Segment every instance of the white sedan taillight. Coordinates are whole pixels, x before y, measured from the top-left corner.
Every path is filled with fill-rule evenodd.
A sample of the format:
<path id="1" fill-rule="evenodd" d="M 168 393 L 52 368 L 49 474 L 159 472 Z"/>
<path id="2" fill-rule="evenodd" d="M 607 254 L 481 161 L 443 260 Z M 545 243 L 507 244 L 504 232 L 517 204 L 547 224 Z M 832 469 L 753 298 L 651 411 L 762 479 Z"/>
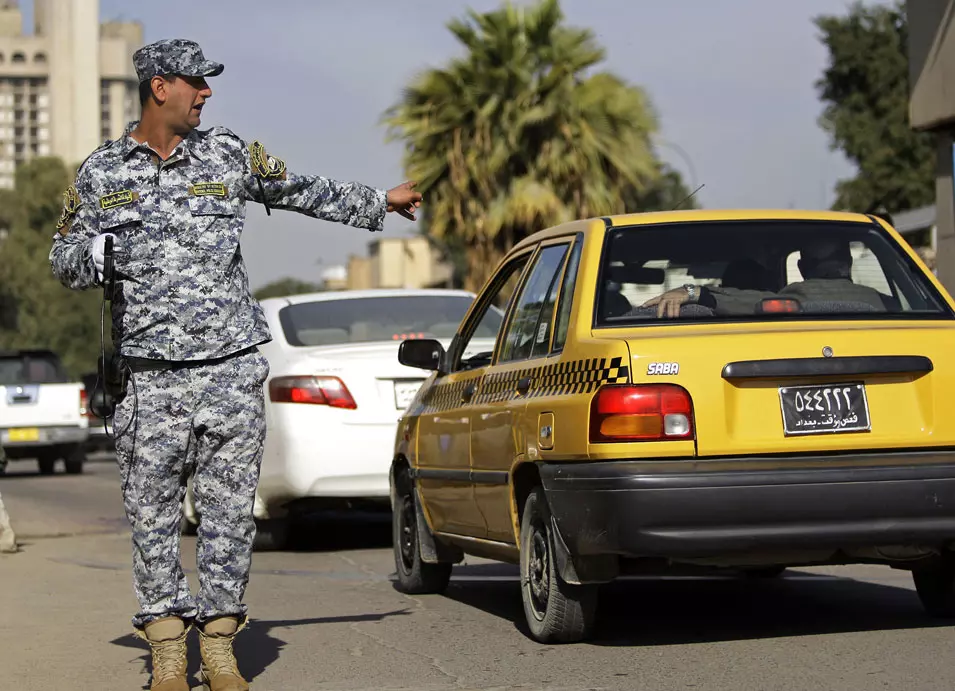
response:
<path id="1" fill-rule="evenodd" d="M 345 409 L 357 409 L 356 402 L 342 380 L 337 377 L 327 376 L 286 376 L 273 378 L 269 384 L 269 395 L 272 402 L 313 404 Z"/>

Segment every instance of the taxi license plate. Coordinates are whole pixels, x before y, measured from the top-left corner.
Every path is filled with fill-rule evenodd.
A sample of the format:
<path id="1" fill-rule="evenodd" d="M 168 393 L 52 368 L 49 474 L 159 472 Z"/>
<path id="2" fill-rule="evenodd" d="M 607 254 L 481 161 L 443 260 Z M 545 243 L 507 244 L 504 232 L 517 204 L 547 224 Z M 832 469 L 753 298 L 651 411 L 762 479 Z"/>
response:
<path id="1" fill-rule="evenodd" d="M 39 428 L 10 428 L 7 433 L 7 438 L 10 443 L 25 442 L 32 442 L 39 441 Z"/>
<path id="2" fill-rule="evenodd" d="M 397 409 L 404 410 L 410 405 L 422 384 L 422 381 L 396 381 L 394 384 L 395 404 Z"/>
<path id="3" fill-rule="evenodd" d="M 786 436 L 797 435 L 869 431 L 871 426 L 865 388 L 863 383 L 850 384 L 797 386 L 780 388 L 779 393 L 784 429 Z"/>

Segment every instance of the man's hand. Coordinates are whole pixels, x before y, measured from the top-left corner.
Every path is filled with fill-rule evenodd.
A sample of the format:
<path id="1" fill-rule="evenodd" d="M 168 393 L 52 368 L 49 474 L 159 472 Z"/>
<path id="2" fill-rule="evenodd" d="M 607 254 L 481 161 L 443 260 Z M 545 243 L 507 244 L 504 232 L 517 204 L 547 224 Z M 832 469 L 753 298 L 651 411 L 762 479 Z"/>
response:
<path id="1" fill-rule="evenodd" d="M 122 248 L 115 235 L 111 233 L 104 233 L 93 238 L 91 245 L 91 253 L 97 276 L 97 281 L 102 282 L 105 259 L 105 242 L 107 237 L 113 237 L 113 249 L 114 253 Z"/>
<path id="2" fill-rule="evenodd" d="M 412 189 L 418 184 L 414 181 L 409 181 L 387 191 L 387 212 L 396 212 L 405 218 L 411 220 L 415 220 L 414 211 L 421 206 L 422 195 Z"/>
<path id="3" fill-rule="evenodd" d="M 673 289 L 647 301 L 641 306 L 648 307 L 657 306 L 657 314 L 658 318 L 666 317 L 675 318 L 680 316 L 680 310 L 681 306 L 689 301 L 689 296 L 687 290 L 681 286 L 681 288 Z"/>

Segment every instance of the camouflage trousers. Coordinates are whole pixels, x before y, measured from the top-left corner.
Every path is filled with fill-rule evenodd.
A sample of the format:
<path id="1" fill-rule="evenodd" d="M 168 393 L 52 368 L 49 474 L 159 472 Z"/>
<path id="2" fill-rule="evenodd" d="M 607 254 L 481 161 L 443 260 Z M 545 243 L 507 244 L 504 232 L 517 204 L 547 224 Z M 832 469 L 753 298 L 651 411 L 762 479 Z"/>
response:
<path id="1" fill-rule="evenodd" d="M 264 384 L 269 371 L 268 360 L 255 349 L 220 360 L 168 367 L 135 367 L 127 392 L 115 410 L 116 449 L 122 481 L 125 510 L 132 528 L 134 589 L 141 610 L 132 620 L 137 629 L 157 618 L 172 615 L 199 622 L 226 615 L 245 617 L 247 609 L 242 600 L 249 576 L 255 529 L 253 507 L 265 437 Z M 180 538 L 183 502 L 188 478 L 194 473 L 193 488 L 196 510 L 200 517 L 197 545 L 198 595 L 193 598 L 180 559 Z"/>

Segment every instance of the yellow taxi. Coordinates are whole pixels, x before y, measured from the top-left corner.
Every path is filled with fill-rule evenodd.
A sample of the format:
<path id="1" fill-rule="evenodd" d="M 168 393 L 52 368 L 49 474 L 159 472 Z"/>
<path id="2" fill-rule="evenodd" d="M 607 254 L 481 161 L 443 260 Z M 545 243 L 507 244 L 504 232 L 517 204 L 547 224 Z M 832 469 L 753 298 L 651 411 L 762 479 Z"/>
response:
<path id="1" fill-rule="evenodd" d="M 771 576 L 791 566 L 874 563 L 910 570 L 923 605 L 934 616 L 955 616 L 955 364 L 955 302 L 891 225 L 880 217 L 851 213 L 748 210 L 659 212 L 575 221 L 536 233 L 509 251 L 472 305 L 447 351 L 434 339 L 402 342 L 399 361 L 432 372 L 399 422 L 391 474 L 394 544 L 398 588 L 409 593 L 441 593 L 464 554 L 519 564 L 525 616 L 531 635 L 541 642 L 580 641 L 593 635 L 599 585 L 622 575 L 676 563 L 733 569 L 733 573 Z M 499 320 L 505 314 L 492 350 L 467 349 L 485 319 Z"/>

